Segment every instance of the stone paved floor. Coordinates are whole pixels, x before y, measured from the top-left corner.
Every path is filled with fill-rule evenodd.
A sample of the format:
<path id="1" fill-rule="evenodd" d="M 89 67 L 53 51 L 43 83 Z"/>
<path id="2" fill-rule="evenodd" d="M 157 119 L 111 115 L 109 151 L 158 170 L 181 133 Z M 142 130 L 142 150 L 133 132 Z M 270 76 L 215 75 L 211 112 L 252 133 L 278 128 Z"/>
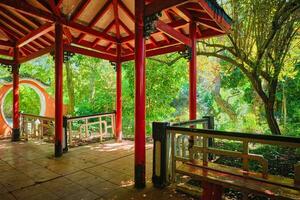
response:
<path id="1" fill-rule="evenodd" d="M 25 200 L 54 200 L 58 199 L 81 200 L 91 200 L 95 199 L 104 200 L 120 199 L 125 200 L 156 199 L 172 200 L 191 199 L 183 194 L 178 193 L 170 188 L 162 190 L 156 189 L 151 185 L 152 165 L 152 149 L 151 145 L 147 145 L 147 187 L 142 190 L 136 190 L 133 186 L 133 173 L 134 169 L 133 160 L 133 142 L 126 141 L 121 144 L 110 142 L 103 144 L 94 144 L 70 149 L 68 153 L 61 158 L 53 158 L 53 145 L 34 141 L 13 143 L 9 141 L 0 141 L 0 200 L 12 200 L 16 199 Z"/>

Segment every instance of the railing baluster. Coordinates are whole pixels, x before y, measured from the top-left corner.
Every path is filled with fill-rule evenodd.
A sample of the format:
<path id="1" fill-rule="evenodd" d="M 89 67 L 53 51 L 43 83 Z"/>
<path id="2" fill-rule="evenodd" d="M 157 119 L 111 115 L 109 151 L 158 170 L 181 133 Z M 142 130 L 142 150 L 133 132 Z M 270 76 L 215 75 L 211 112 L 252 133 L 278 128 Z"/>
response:
<path id="1" fill-rule="evenodd" d="M 297 164 L 295 164 L 294 169 L 295 173 L 294 182 L 295 184 L 300 186 L 300 163 L 299 160 Z"/>
<path id="2" fill-rule="evenodd" d="M 242 157 L 243 165 L 243 170 L 247 173 L 249 170 L 248 158 L 249 154 L 249 142 L 245 140 L 244 142 L 243 140 L 243 159 Z"/>
<path id="3" fill-rule="evenodd" d="M 172 171 L 171 178 L 172 182 L 175 182 L 176 170 L 176 166 L 175 151 L 176 147 L 175 140 L 175 134 L 177 133 L 172 132 L 171 135 L 171 150 L 172 166 Z"/>
<path id="4" fill-rule="evenodd" d="M 208 148 L 208 138 L 204 136 L 203 139 L 203 164 L 204 166 L 208 166 L 208 152 L 207 154 Z"/>

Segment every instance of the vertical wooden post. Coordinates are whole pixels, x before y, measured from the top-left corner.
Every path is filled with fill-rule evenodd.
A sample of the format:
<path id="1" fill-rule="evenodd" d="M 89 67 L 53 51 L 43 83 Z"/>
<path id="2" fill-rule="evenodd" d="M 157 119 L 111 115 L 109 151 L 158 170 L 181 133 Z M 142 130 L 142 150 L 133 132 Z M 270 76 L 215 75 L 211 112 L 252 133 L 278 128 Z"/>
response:
<path id="1" fill-rule="evenodd" d="M 63 29 L 62 24 L 56 22 L 55 27 L 55 157 L 59 157 L 62 156 L 63 152 L 62 142 L 63 134 Z"/>
<path id="2" fill-rule="evenodd" d="M 145 0 L 135 0 L 135 188 L 145 188 L 145 156 L 146 158 L 145 151 L 145 117 L 146 113 L 145 102 L 145 87 L 146 89 L 145 80 L 145 50 L 144 27 L 144 14 Z"/>
<path id="3" fill-rule="evenodd" d="M 118 142 L 122 142 L 122 63 L 120 62 L 121 56 L 121 45 L 119 42 L 117 45 L 117 54 L 118 60 L 116 64 L 116 141 Z"/>
<path id="4" fill-rule="evenodd" d="M 189 84 L 190 82 L 189 91 L 189 116 L 190 120 L 193 120 L 197 118 L 197 55 L 196 44 L 197 40 L 196 23 L 192 22 L 190 24 L 190 35 L 192 42 L 192 52 L 191 59 L 189 65 Z"/>
<path id="5" fill-rule="evenodd" d="M 13 79 L 13 122 L 12 137 L 12 141 L 19 141 L 20 139 L 20 130 L 19 109 L 19 72 L 20 64 L 18 63 L 19 49 L 20 48 L 16 47 L 14 49 L 14 59 L 15 63 L 12 67 Z"/>

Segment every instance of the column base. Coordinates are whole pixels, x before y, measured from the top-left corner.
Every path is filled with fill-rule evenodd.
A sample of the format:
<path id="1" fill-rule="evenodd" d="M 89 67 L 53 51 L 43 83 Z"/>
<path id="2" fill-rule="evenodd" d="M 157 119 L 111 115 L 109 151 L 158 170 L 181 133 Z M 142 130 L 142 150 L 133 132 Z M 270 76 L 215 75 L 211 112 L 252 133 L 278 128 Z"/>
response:
<path id="1" fill-rule="evenodd" d="M 18 128 L 13 128 L 12 130 L 12 134 L 11 138 L 12 142 L 15 142 L 20 141 L 20 129 Z"/>
<path id="2" fill-rule="evenodd" d="M 146 186 L 145 179 L 145 165 L 135 165 L 135 188 L 140 189 L 146 188 L 144 187 Z"/>
<path id="3" fill-rule="evenodd" d="M 55 157 L 61 157 L 63 154 L 63 150 L 61 142 L 57 141 L 55 141 Z"/>

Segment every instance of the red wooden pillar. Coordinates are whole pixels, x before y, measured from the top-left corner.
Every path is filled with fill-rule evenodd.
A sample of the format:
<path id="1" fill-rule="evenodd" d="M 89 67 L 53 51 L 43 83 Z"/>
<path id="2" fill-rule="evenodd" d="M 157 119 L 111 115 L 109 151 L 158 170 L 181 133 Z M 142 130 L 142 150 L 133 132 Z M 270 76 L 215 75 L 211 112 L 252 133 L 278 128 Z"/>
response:
<path id="1" fill-rule="evenodd" d="M 118 60 L 116 64 L 116 141 L 118 142 L 122 142 L 122 63 L 120 62 L 121 56 L 121 44 L 117 44 L 117 54 Z"/>
<path id="2" fill-rule="evenodd" d="M 63 136 L 63 29 L 62 24 L 56 22 L 55 27 L 55 157 L 59 157 L 62 156 L 63 152 L 62 142 Z"/>
<path id="3" fill-rule="evenodd" d="M 197 38 L 196 23 L 192 22 L 190 24 L 190 35 L 192 42 L 192 52 L 191 59 L 189 65 L 189 81 L 190 85 L 189 90 L 189 116 L 190 120 L 193 120 L 197 118 L 197 53 L 196 46 Z"/>
<path id="4" fill-rule="evenodd" d="M 20 139 L 20 124 L 19 115 L 20 117 L 19 110 L 19 72 L 20 64 L 18 63 L 19 49 L 20 48 L 15 47 L 14 50 L 14 59 L 15 63 L 12 67 L 13 79 L 13 122 L 12 137 L 12 141 L 19 141 Z"/>
<path id="5" fill-rule="evenodd" d="M 146 158 L 145 151 L 145 117 L 146 113 L 145 102 L 146 97 L 145 94 L 146 85 L 145 74 L 145 50 L 144 27 L 144 14 L 145 0 L 135 0 L 135 188 L 145 188 L 145 156 Z"/>

